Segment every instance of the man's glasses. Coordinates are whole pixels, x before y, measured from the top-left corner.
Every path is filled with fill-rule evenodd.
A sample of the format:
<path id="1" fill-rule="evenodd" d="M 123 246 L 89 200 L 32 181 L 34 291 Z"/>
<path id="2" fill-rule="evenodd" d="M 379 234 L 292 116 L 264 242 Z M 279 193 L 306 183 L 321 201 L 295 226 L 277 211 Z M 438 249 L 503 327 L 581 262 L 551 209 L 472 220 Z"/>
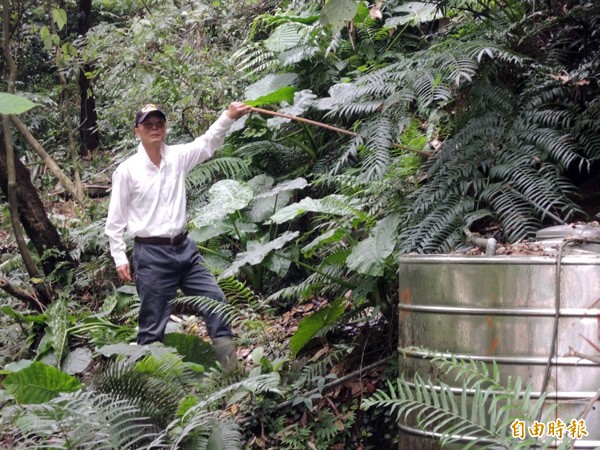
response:
<path id="1" fill-rule="evenodd" d="M 143 126 L 146 130 L 150 130 L 154 128 L 155 127 L 159 129 L 165 128 L 166 122 L 162 120 L 158 120 L 160 121 L 145 121 L 140 123 L 139 125 Z"/>

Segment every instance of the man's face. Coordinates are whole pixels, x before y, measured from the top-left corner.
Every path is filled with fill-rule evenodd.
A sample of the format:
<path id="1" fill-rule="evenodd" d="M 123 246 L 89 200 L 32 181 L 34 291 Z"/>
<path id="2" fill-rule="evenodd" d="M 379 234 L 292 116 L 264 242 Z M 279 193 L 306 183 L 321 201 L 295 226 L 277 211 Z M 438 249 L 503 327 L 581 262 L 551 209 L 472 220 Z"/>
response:
<path id="1" fill-rule="evenodd" d="M 154 113 L 150 113 L 143 121 L 139 123 L 135 129 L 136 134 L 144 145 L 151 144 L 162 143 L 166 135 L 167 128 L 165 120 L 161 114 L 156 112 Z"/>

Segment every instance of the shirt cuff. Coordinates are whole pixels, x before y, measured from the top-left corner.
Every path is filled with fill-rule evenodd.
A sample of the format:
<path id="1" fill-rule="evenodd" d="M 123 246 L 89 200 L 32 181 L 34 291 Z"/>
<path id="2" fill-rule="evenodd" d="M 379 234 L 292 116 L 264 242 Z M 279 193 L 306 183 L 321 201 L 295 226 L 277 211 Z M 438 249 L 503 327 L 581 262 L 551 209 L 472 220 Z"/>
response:
<path id="1" fill-rule="evenodd" d="M 227 110 L 226 110 L 224 111 L 223 111 L 219 119 L 219 120 L 223 120 L 225 123 L 226 124 L 230 126 L 232 124 L 238 120 L 239 119 L 234 119 L 230 118 L 227 114 Z"/>
<path id="2" fill-rule="evenodd" d="M 129 264 L 129 261 L 125 253 L 121 254 L 118 254 L 113 256 L 114 261 L 115 263 L 115 267 L 118 267 L 122 265 Z"/>

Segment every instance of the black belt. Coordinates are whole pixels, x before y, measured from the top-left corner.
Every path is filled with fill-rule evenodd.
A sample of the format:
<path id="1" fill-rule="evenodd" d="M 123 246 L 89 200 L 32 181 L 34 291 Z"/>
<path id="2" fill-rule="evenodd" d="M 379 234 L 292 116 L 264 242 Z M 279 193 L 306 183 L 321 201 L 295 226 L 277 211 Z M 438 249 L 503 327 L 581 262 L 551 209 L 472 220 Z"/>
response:
<path id="1" fill-rule="evenodd" d="M 144 244 L 159 245 L 167 245 L 178 246 L 187 238 L 188 232 L 184 231 L 178 235 L 171 238 L 167 237 L 134 237 L 134 241 L 138 243 Z"/>

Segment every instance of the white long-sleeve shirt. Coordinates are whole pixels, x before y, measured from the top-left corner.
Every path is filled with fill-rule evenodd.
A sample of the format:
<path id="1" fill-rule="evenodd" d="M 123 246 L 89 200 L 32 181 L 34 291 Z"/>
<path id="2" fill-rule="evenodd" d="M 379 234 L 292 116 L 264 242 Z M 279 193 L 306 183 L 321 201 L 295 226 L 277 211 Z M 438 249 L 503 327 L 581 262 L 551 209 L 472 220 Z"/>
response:
<path id="1" fill-rule="evenodd" d="M 125 233 L 133 237 L 174 237 L 186 228 L 186 200 L 185 177 L 196 165 L 211 157 L 216 149 L 224 142 L 225 135 L 234 121 L 224 111 L 205 133 L 191 143 L 171 146 L 162 143 L 160 168 L 153 164 L 140 142 L 136 153 L 119 165 L 112 176 L 112 190 L 105 229 L 105 233 L 109 239 L 111 254 L 117 267 L 128 263 L 124 238 Z"/>

